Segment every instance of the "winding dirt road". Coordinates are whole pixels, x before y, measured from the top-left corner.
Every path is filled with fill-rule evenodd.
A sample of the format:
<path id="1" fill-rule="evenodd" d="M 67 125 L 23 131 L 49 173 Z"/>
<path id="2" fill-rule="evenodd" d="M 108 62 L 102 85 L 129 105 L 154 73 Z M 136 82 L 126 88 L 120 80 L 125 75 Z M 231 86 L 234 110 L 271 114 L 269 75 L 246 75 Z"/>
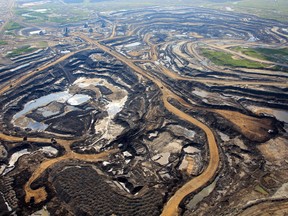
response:
<path id="1" fill-rule="evenodd" d="M 144 37 L 143 41 L 146 43 L 147 43 L 148 46 L 150 46 L 150 57 L 152 60 L 153 61 L 157 61 L 158 58 L 156 48 L 158 46 L 150 42 L 150 38 L 153 36 L 150 34 L 146 34 Z"/>
<path id="2" fill-rule="evenodd" d="M 189 181 L 180 188 L 176 192 L 169 200 L 164 207 L 162 214 L 162 216 L 173 216 L 179 214 L 179 205 L 188 195 L 202 188 L 210 182 L 216 175 L 220 160 L 219 155 L 219 151 L 213 131 L 208 126 L 177 108 L 170 103 L 169 104 L 169 99 L 174 99 L 183 105 L 189 108 L 193 108 L 181 98 L 174 93 L 158 78 L 134 64 L 135 61 L 127 58 L 119 53 L 100 43 L 91 39 L 87 35 L 75 33 L 79 37 L 80 37 L 92 45 L 96 45 L 100 49 L 113 56 L 128 66 L 141 76 L 145 77 L 155 83 L 159 88 L 162 93 L 163 104 L 167 110 L 182 119 L 191 123 L 200 128 L 205 132 L 209 149 L 209 163 L 205 170 L 198 176 Z M 117 152 L 119 150 L 113 149 L 94 155 L 85 155 L 74 153 L 69 146 L 76 140 L 57 140 L 59 144 L 65 148 L 65 154 L 60 157 L 46 160 L 38 166 L 24 187 L 26 194 L 25 200 L 28 204 L 33 196 L 35 203 L 39 203 L 43 201 L 47 198 L 47 193 L 44 187 L 36 189 L 31 189 L 31 184 L 41 176 L 48 168 L 61 161 L 72 160 L 79 160 L 91 162 L 101 161 L 107 159 L 108 156 Z M 163 66 L 158 66 L 164 74 L 174 79 L 183 80 L 191 80 L 207 84 L 236 85 L 270 85 L 287 87 L 287 83 L 271 82 L 254 82 L 230 80 L 219 80 L 183 77 L 171 71 Z M 13 80 L 13 87 L 18 85 L 39 72 L 59 63 L 77 53 L 86 50 L 91 49 L 91 45 L 90 47 L 73 52 L 61 57 L 55 61 L 30 72 L 18 78 Z M 151 61 L 152 63 L 158 60 L 157 51 L 157 45 L 150 42 L 151 35 L 147 34 L 143 40 L 151 47 Z M 273 62 L 269 62 L 253 58 L 240 53 L 209 44 L 207 46 L 213 46 L 213 48 L 222 50 L 240 56 L 240 57 L 263 63 L 272 64 L 276 64 Z M 22 138 L 10 136 L 0 133 L 0 139 L 18 142 L 22 141 Z M 195 47 L 191 46 L 187 49 L 197 58 L 202 61 L 204 59 L 195 51 Z M 43 142 L 50 143 L 50 139 L 40 138 L 29 138 L 29 141 L 34 142 Z M 116 25 L 114 25 L 110 36 L 108 39 L 116 38 Z M 0 89 L 0 95 L 11 89 L 10 84 Z M 132 35 L 137 28 L 128 33 Z M 207 68 L 214 70 L 213 66 L 207 66 Z M 221 112 L 219 111 L 220 114 L 225 115 L 225 111 Z M 274 32 L 279 34 L 276 28 Z"/>
<path id="3" fill-rule="evenodd" d="M 46 169 L 52 166 L 56 163 L 58 163 L 62 161 L 71 159 L 76 160 L 76 159 L 89 162 L 96 162 L 104 160 L 110 155 L 115 153 L 119 150 L 112 149 L 98 154 L 84 155 L 86 154 L 77 154 L 71 150 L 70 145 L 78 139 L 71 140 L 57 139 L 58 144 L 62 146 L 65 150 L 65 154 L 63 156 L 51 159 L 47 159 L 36 168 L 29 180 L 25 185 L 24 188 L 26 195 L 25 200 L 28 204 L 33 196 L 35 203 L 39 203 L 45 200 L 47 196 L 47 191 L 46 193 L 45 186 L 37 189 L 31 189 L 31 184 L 43 174 Z M 14 79 L 13 83 L 13 87 L 18 85 L 30 77 L 59 63 L 70 57 L 75 54 L 92 48 L 88 47 L 65 55 L 56 60 L 37 69 L 29 72 L 20 78 Z M 23 141 L 23 138 L 19 137 L 11 136 L 1 133 L 0 134 L 0 140 L 19 142 Z M 43 138 L 28 138 L 28 142 L 34 142 L 51 143 L 51 139 Z M 10 85 L 6 85 L 0 89 L 0 95 L 1 95 L 10 89 Z"/>
<path id="4" fill-rule="evenodd" d="M 156 67 L 163 71 L 161 72 L 167 76 L 176 80 L 183 80 L 200 82 L 206 84 L 212 84 L 231 85 L 256 85 L 271 86 L 288 87 L 288 83 L 286 82 L 282 82 L 260 81 L 248 81 L 228 80 L 222 80 L 199 78 L 195 78 L 180 76 L 180 75 L 173 72 L 164 66 L 162 65 Z"/>
<path id="5" fill-rule="evenodd" d="M 57 59 L 57 60 L 43 66 L 35 70 L 33 70 L 24 75 L 20 77 L 18 77 L 13 80 L 11 80 L 11 83 L 13 83 L 13 87 L 17 86 L 21 83 L 26 80 L 30 77 L 57 64 L 72 56 L 77 53 L 82 52 L 82 51 L 91 49 L 91 47 L 88 47 L 86 48 L 72 52 L 69 53 Z M 10 84 L 8 84 L 0 89 L 0 95 L 1 95 L 7 91 L 11 88 Z"/>
<path id="6" fill-rule="evenodd" d="M 82 34 L 75 34 L 79 37 L 91 44 L 96 46 L 107 53 L 113 56 L 131 68 L 138 74 L 152 81 L 158 86 L 162 93 L 162 99 L 165 107 L 168 111 L 181 118 L 200 128 L 205 132 L 209 149 L 209 163 L 204 172 L 198 176 L 189 181 L 180 188 L 176 192 L 169 200 L 164 207 L 162 214 L 164 216 L 169 216 L 178 215 L 178 208 L 180 203 L 190 194 L 204 187 L 209 181 L 215 177 L 220 161 L 218 148 L 215 137 L 211 129 L 203 123 L 170 104 L 168 100 L 172 98 L 176 100 L 183 105 L 193 108 L 173 92 L 164 84 L 158 78 L 134 64 L 133 60 L 129 59 L 117 52 L 91 39 L 87 36 Z M 70 146 L 73 141 L 61 140 L 57 140 L 61 146 L 65 148 L 66 152 L 63 156 L 56 158 L 47 160 L 40 164 L 33 173 L 31 177 L 24 187 L 26 194 L 25 201 L 29 203 L 33 196 L 36 204 L 46 200 L 47 194 L 44 187 L 39 188 L 35 190 L 31 188 L 31 184 L 42 175 L 46 169 L 61 161 L 72 159 L 87 161 L 100 161 L 106 159 L 111 154 L 112 154 L 118 151 L 116 149 L 103 152 L 96 155 L 83 155 L 72 152 Z M 70 53 L 62 57 L 55 61 L 27 74 L 16 80 L 14 85 L 18 85 L 25 80 L 38 72 L 46 69 L 70 57 L 76 53 L 91 48 L 91 46 L 82 50 Z M 259 84 L 263 85 L 263 83 L 234 81 L 228 81 L 200 79 L 192 79 L 195 81 L 222 84 L 229 83 L 229 85 L 234 84 Z M 161 66 L 162 72 L 175 79 L 181 79 L 186 80 L 188 79 L 172 72 L 163 66 Z M 13 137 L 2 134 L 0 134 L 0 139 L 3 139 L 13 141 L 21 141 L 21 138 Z M 50 142 L 50 139 L 33 138 L 28 139 L 33 142 Z M 5 86 L 0 91 L 0 95 L 10 89 L 10 86 Z M 155 48 L 154 53 L 155 57 L 151 59 L 157 58 L 157 52 Z M 146 41 L 150 41 L 148 37 Z M 267 85 L 271 85 L 271 83 L 267 83 Z"/>
<path id="7" fill-rule="evenodd" d="M 209 180 L 213 178 L 216 174 L 217 169 L 219 165 L 219 153 L 216 141 L 215 142 L 215 137 L 213 133 L 210 128 L 198 120 L 192 117 L 173 106 L 167 101 L 168 98 L 163 93 L 163 98 L 164 104 L 168 111 L 169 111 L 200 128 L 204 131 L 206 135 L 209 148 L 209 163 L 204 172 L 198 176 L 189 181 L 180 188 L 176 192 L 169 200 L 164 207 L 161 216 L 173 216 L 179 214 L 178 209 L 179 205 L 183 199 L 190 194 L 195 191 L 201 188 L 209 182 Z"/>
<path id="8" fill-rule="evenodd" d="M 47 168 L 48 168 L 59 162 L 67 160 L 78 160 L 90 162 L 95 162 L 102 161 L 108 158 L 108 156 L 117 152 L 119 150 L 113 149 L 97 154 L 77 154 L 71 150 L 70 145 L 77 140 L 69 140 L 57 139 L 58 144 L 65 148 L 65 155 L 55 158 L 46 160 L 39 165 L 33 173 L 26 184 L 25 183 L 24 189 L 26 194 L 25 199 L 26 202 L 29 203 L 32 197 L 33 197 L 36 204 L 46 200 L 47 194 L 45 187 L 35 189 L 31 189 L 31 184 L 43 174 Z M 23 141 L 23 138 L 19 137 L 11 136 L 0 133 L 0 140 L 19 142 Z M 41 138 L 28 138 L 28 142 L 34 142 L 51 143 L 51 139 Z"/>
<path id="9" fill-rule="evenodd" d="M 214 45 L 209 43 L 205 43 L 206 45 L 215 49 L 220 50 L 224 52 L 229 53 L 233 55 L 235 55 L 248 60 L 256 62 L 263 64 L 277 65 L 280 66 L 288 67 L 288 65 L 270 61 L 256 58 L 251 56 L 246 55 L 242 53 L 227 49 L 228 48 L 224 48 L 220 46 Z"/>
<path id="10" fill-rule="evenodd" d="M 31 184 L 42 175 L 43 172 L 53 165 L 62 161 L 69 160 L 79 160 L 89 162 L 95 162 L 102 161 L 108 159 L 108 156 L 117 152 L 119 150 L 113 149 L 97 154 L 86 155 L 84 154 L 78 154 L 71 151 L 67 152 L 63 156 L 52 159 L 49 159 L 41 163 L 39 167 L 35 170 L 27 183 L 25 184 L 24 189 L 26 194 L 25 199 L 25 203 L 29 203 L 32 197 L 34 198 L 36 204 L 46 200 L 47 196 L 47 193 L 44 186 L 36 189 L 31 189 Z"/>
<path id="11" fill-rule="evenodd" d="M 217 144 L 213 133 L 210 128 L 198 120 L 178 109 L 168 102 L 168 99 L 171 98 L 175 99 L 181 103 L 185 103 L 187 105 L 183 100 L 172 92 L 158 79 L 134 64 L 133 61 L 127 58 L 113 50 L 91 39 L 85 35 L 79 34 L 78 36 L 89 43 L 94 44 L 99 48 L 118 59 L 139 74 L 147 78 L 153 82 L 158 86 L 162 93 L 162 98 L 165 108 L 172 113 L 181 118 L 195 125 L 200 128 L 205 132 L 207 139 L 209 150 L 209 163 L 206 169 L 203 173 L 196 177 L 191 180 L 181 187 L 170 199 L 164 207 L 162 214 L 164 216 L 171 216 L 178 215 L 178 208 L 180 203 L 186 196 L 199 189 L 206 185 L 212 177 L 213 178 L 216 174 L 216 172 L 219 165 L 219 153 Z"/>
<path id="12" fill-rule="evenodd" d="M 0 28 L 0 32 L 2 32 L 9 21 L 12 19 L 13 15 L 13 9 L 15 5 L 15 0 L 7 0 L 7 17 L 4 18 L 6 18 L 4 24 L 2 24 L 2 26 Z"/>
<path id="13" fill-rule="evenodd" d="M 171 91 L 158 78 L 134 64 L 132 60 L 129 59 L 117 52 L 91 39 L 85 35 L 81 34 L 80 37 L 86 41 L 97 46 L 99 48 L 118 59 L 139 74 L 147 78 L 156 84 L 162 92 L 162 99 L 166 109 L 177 116 L 193 124 L 202 129 L 205 133 L 207 138 L 209 149 L 209 164 L 203 173 L 189 181 L 180 188 L 176 192 L 169 200 L 164 207 L 162 214 L 164 216 L 173 216 L 179 214 L 178 209 L 180 203 L 190 194 L 205 186 L 216 174 L 219 163 L 219 153 L 217 144 L 215 140 L 215 136 L 210 128 L 198 120 L 178 109 L 168 102 L 168 99 L 173 98 L 183 105 L 191 109 L 192 107 Z M 287 82 L 258 82 L 236 81 L 232 80 L 227 81 L 223 80 L 196 79 L 188 78 L 194 81 L 206 83 L 237 85 L 266 85 L 283 86 L 287 87 Z M 239 113 L 222 110 L 213 110 L 224 117 L 233 120 L 236 125 L 241 125 L 243 124 L 235 119 L 237 116 L 241 115 L 241 121 L 245 121 L 246 120 L 251 123 L 249 127 L 245 123 L 243 127 L 250 133 L 251 129 L 254 134 L 254 122 L 262 123 L 257 121 L 259 120 Z M 186 78 L 174 73 L 163 66 L 157 66 L 160 67 L 163 73 L 174 79 L 188 80 Z M 237 115 L 233 119 L 230 114 Z M 149 42 L 149 37 L 145 39 Z"/>

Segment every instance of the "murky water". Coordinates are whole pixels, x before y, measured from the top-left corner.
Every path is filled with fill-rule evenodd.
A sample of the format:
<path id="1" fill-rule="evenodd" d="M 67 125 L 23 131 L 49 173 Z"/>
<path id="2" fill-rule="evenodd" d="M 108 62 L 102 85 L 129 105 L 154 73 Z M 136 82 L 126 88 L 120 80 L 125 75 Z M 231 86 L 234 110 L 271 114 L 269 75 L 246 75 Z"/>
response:
<path id="1" fill-rule="evenodd" d="M 52 111 L 46 110 L 48 111 L 43 111 L 42 113 L 43 117 L 49 117 L 54 115 L 59 114 L 59 111 L 54 111 L 56 112 Z"/>
<path id="2" fill-rule="evenodd" d="M 12 119 L 16 119 L 22 116 L 39 107 L 44 106 L 52 102 L 53 101 L 61 102 L 63 103 L 73 96 L 74 95 L 69 94 L 68 91 L 62 91 L 64 92 L 59 92 L 50 94 L 31 101 L 25 104 L 23 110 L 22 110 L 14 115 Z"/>
<path id="3" fill-rule="evenodd" d="M 288 123 L 288 112 L 283 110 L 272 110 L 273 115 L 274 115 L 278 120 L 283 121 L 286 123 Z"/>
<path id="4" fill-rule="evenodd" d="M 267 108 L 263 107 L 251 106 L 247 106 L 248 109 L 255 113 L 265 113 L 269 115 L 273 115 L 277 120 L 282 121 L 286 123 L 288 123 L 288 111 L 277 109 Z"/>
<path id="5" fill-rule="evenodd" d="M 43 113 L 41 114 L 45 117 L 49 117 L 57 114 L 60 112 L 60 108 L 55 109 L 55 106 L 52 110 L 50 106 L 46 106 L 52 102 L 67 103 L 74 106 L 80 105 L 86 102 L 92 98 L 88 95 L 82 94 L 76 94 L 74 95 L 70 94 L 68 90 L 64 91 L 50 94 L 31 101 L 25 104 L 23 109 L 19 112 L 14 115 L 12 119 L 13 124 L 20 127 L 25 128 L 29 128 L 33 130 L 34 131 L 43 131 L 47 129 L 49 125 L 34 120 L 25 116 L 27 114 L 32 111 L 41 107 L 43 107 L 38 110 Z"/>
<path id="6" fill-rule="evenodd" d="M 212 183 L 203 189 L 193 197 L 192 201 L 191 199 L 188 205 L 188 209 L 192 209 L 200 202 L 212 192 L 215 188 L 216 184 L 218 180 L 218 178 L 216 178 Z"/>
<path id="7" fill-rule="evenodd" d="M 193 131 L 178 125 L 169 125 L 168 128 L 174 133 L 178 136 L 183 136 L 183 135 L 188 138 L 193 138 L 195 135 L 195 131 Z"/>
<path id="8" fill-rule="evenodd" d="M 48 128 L 49 125 L 39 122 L 34 121 L 30 121 L 27 125 L 26 127 L 31 129 L 35 131 L 43 131 Z"/>

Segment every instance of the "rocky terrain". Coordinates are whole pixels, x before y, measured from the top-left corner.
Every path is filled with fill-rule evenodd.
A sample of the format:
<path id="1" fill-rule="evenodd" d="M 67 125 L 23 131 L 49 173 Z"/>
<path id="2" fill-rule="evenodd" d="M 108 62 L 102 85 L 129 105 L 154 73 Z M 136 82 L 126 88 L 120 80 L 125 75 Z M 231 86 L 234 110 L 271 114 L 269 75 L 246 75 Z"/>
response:
<path id="1" fill-rule="evenodd" d="M 32 215 L 36 212 L 48 212 L 52 215 L 231 215 L 261 215 L 261 209 L 269 209 L 274 206 L 275 215 L 284 215 L 287 211 L 288 127 L 287 65 L 283 59 L 287 58 L 279 49 L 287 50 L 287 24 L 259 18 L 255 16 L 198 8 L 158 8 L 154 8 L 99 13 L 96 22 L 93 18 L 83 26 L 82 22 L 65 26 L 70 29 L 61 38 L 66 42 L 7 59 L 13 63 L 0 66 L 0 174 L 0 215 Z M 255 53 L 259 47 L 277 52 L 269 59 Z M 47 34 L 42 37 L 53 37 Z"/>

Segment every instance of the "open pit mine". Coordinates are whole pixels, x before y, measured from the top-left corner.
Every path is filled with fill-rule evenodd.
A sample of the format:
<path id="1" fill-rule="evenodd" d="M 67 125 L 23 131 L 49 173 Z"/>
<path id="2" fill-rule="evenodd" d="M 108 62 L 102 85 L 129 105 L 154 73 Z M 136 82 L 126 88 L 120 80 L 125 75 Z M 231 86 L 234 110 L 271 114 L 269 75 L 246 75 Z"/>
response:
<path id="1" fill-rule="evenodd" d="M 288 58 L 276 54 L 269 59 L 249 54 L 245 49 L 274 50 L 287 47 L 288 34 L 287 24 L 254 16 L 201 8 L 155 8 L 103 12 L 83 26 L 83 22 L 66 25 L 64 35 L 55 36 L 59 28 L 51 25 L 46 34 L 34 37 L 53 38 L 53 42 L 47 47 L 9 58 L 10 63 L 0 65 L 0 215 L 117 215 L 121 216 L 228 215 L 262 215 L 263 211 L 276 215 L 285 215 L 288 211 Z M 221 64 L 219 54 L 223 54 L 228 63 Z M 23 29 L 21 34 L 30 39 Z"/>

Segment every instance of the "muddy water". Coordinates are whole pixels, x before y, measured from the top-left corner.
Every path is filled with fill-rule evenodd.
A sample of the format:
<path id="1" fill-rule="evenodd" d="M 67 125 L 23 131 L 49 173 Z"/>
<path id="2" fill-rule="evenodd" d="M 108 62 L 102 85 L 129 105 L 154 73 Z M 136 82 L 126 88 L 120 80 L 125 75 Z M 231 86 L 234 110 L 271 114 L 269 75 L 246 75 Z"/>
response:
<path id="1" fill-rule="evenodd" d="M 257 114 L 264 113 L 269 115 L 273 115 L 277 120 L 282 121 L 286 123 L 288 123 L 288 111 L 276 109 L 266 108 L 255 106 L 247 106 L 248 109 Z"/>
<path id="2" fill-rule="evenodd" d="M 76 106 L 80 105 L 86 102 L 92 98 L 88 95 L 82 94 L 78 94 L 72 95 L 68 90 L 60 92 L 54 93 L 52 93 L 47 95 L 31 101 L 27 102 L 22 110 L 14 115 L 12 119 L 12 123 L 16 126 L 24 128 L 29 128 L 33 130 L 34 131 L 43 131 L 47 129 L 49 125 L 34 120 L 25 116 L 25 115 L 34 110 L 40 108 L 38 107 L 43 107 L 39 110 L 42 111 L 42 115 L 45 117 L 51 116 L 56 114 L 59 113 L 59 110 L 54 112 L 53 110 L 49 110 L 49 107 L 46 106 L 52 102 L 66 103 L 64 102 L 66 102 L 71 105 Z"/>
<path id="3" fill-rule="evenodd" d="M 272 114 L 280 121 L 285 121 L 283 122 L 288 123 L 288 113 L 287 111 L 279 110 L 272 110 Z"/>
<path id="4" fill-rule="evenodd" d="M 188 205 L 188 209 L 192 209 L 195 208 L 198 203 L 202 201 L 205 197 L 209 196 L 210 193 L 215 189 L 217 181 L 218 181 L 218 178 L 214 180 L 213 183 L 212 183 L 203 189 L 193 197 L 193 199 L 189 201 Z"/>
<path id="5" fill-rule="evenodd" d="M 22 110 L 14 115 L 13 118 L 14 120 L 23 116 L 33 110 L 39 107 L 45 106 L 53 101 L 61 102 L 63 103 L 73 96 L 74 95 L 69 94 L 68 91 L 62 91 L 64 92 L 53 93 L 39 98 L 35 100 L 29 102 L 25 104 L 23 110 Z"/>
<path id="6" fill-rule="evenodd" d="M 178 109 L 172 105 L 168 101 L 168 97 L 173 98 L 186 105 L 182 99 L 176 95 L 163 85 L 161 81 L 147 73 L 147 72 L 137 66 L 130 60 L 126 58 L 118 53 L 99 43 L 92 40 L 84 35 L 79 36 L 89 42 L 98 46 L 99 48 L 113 56 L 127 65 L 136 72 L 154 82 L 159 88 L 162 92 L 162 98 L 166 109 L 177 116 L 189 122 L 202 129 L 206 133 L 209 149 L 209 154 L 210 156 L 209 163 L 205 171 L 200 175 L 194 178 L 182 186 L 170 199 L 164 207 L 162 214 L 166 216 L 171 215 L 178 215 L 178 207 L 181 201 L 189 194 L 206 184 L 215 174 L 217 170 L 219 162 L 219 156 L 218 147 L 216 142 L 215 137 L 211 129 L 201 122 L 189 115 Z"/>

